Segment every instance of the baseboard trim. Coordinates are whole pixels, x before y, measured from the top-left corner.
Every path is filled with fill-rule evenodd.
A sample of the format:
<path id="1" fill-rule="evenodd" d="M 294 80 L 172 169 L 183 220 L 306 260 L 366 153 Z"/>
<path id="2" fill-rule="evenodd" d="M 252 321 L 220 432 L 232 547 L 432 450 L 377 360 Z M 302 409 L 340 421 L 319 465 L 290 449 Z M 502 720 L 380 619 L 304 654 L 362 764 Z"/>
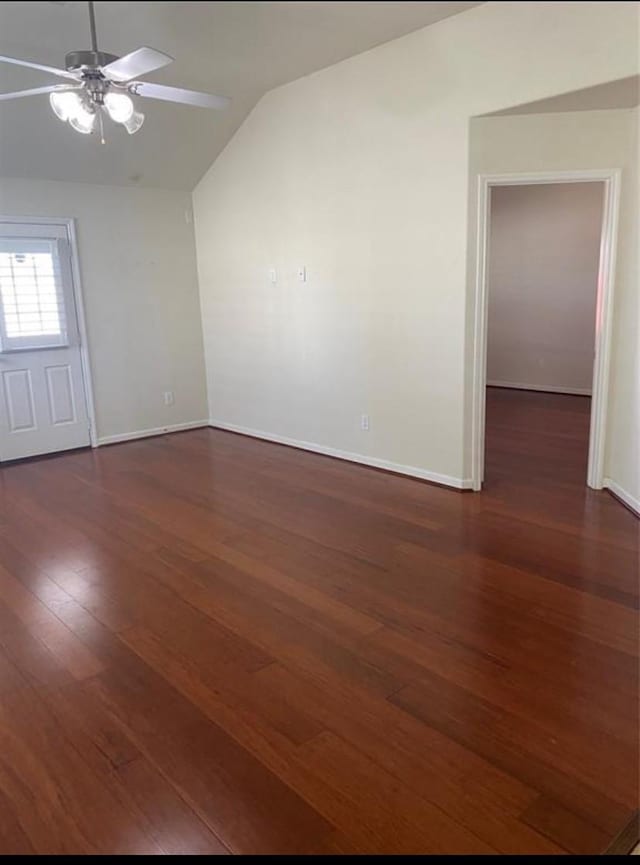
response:
<path id="1" fill-rule="evenodd" d="M 592 392 L 590 388 L 583 389 L 579 388 L 573 388 L 560 386 L 534 385 L 515 382 L 510 382 L 490 380 L 486 382 L 487 386 L 509 389 L 527 390 L 543 392 L 568 394 L 569 395 L 576 395 L 591 396 Z"/>
<path id="2" fill-rule="evenodd" d="M 602 485 L 630 510 L 638 517 L 640 517 L 640 501 L 634 497 L 617 483 L 609 478 L 605 478 Z"/>
<path id="3" fill-rule="evenodd" d="M 472 489 L 472 480 L 459 478 L 434 472 L 417 467 L 404 465 L 381 459 L 317 444 L 263 431 L 228 423 L 215 419 L 210 419 L 209 426 L 226 431 L 248 436 L 330 457 L 360 464 L 382 470 L 415 478 L 432 483 L 461 490 Z"/>
<path id="4" fill-rule="evenodd" d="M 120 434 L 102 437 L 98 437 L 97 442 L 97 447 L 108 445 L 144 438 L 156 436 L 209 426 L 209 419 L 194 421 L 168 425 L 168 426 L 138 430 Z"/>

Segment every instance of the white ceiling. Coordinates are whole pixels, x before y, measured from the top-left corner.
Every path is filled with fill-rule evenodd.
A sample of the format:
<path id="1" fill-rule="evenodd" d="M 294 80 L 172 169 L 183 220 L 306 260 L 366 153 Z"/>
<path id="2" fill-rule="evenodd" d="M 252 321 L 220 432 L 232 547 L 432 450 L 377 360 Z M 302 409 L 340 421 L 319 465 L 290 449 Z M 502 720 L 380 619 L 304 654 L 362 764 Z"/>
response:
<path id="1" fill-rule="evenodd" d="M 389 2 L 96 2 L 99 48 L 120 56 L 144 44 L 172 54 L 176 62 L 149 76 L 149 80 L 231 96 L 231 107 L 221 112 L 145 100 L 146 121 L 141 131 L 130 137 L 122 128 L 109 126 L 107 145 L 101 145 L 95 136 L 81 136 L 55 118 L 44 95 L 0 103 L 0 176 L 29 177 L 127 185 L 158 186 L 192 189 L 261 96 L 268 90 L 370 48 L 480 4 L 472 2 Z M 0 3 L 0 53 L 63 67 L 66 52 L 89 47 L 86 3 L 80 2 L 5 2 Z M 17 90 L 54 82 L 48 75 L 0 63 L 0 92 Z"/>
<path id="2" fill-rule="evenodd" d="M 640 76 L 631 76 L 625 78 L 540 100 L 513 107 L 486 116 L 494 116 L 524 114 L 533 114 L 580 111 L 623 109 L 633 108 L 640 104 Z"/>

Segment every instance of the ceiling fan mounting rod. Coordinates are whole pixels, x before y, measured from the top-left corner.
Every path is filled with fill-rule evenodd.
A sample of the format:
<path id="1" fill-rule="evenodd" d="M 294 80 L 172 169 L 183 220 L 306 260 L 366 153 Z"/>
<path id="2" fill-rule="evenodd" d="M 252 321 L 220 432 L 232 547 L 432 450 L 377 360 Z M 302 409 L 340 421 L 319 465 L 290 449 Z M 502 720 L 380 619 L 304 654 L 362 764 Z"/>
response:
<path id="1" fill-rule="evenodd" d="M 98 53 L 97 40 L 97 35 L 95 19 L 94 4 L 93 0 L 89 0 L 88 4 L 89 10 L 89 15 L 91 38 L 91 43 L 92 51 Z"/>
<path id="2" fill-rule="evenodd" d="M 94 3 L 89 0 L 88 5 L 91 40 L 91 50 L 74 51 L 67 54 L 65 60 L 66 69 L 70 71 L 82 70 L 84 79 L 99 78 L 103 77 L 98 67 L 105 66 L 117 59 L 116 55 L 99 51 L 97 44 L 97 34 L 95 16 Z"/>
<path id="3" fill-rule="evenodd" d="M 98 35 L 96 32 L 96 13 L 94 12 L 92 0 L 89 0 L 89 26 L 91 30 L 91 50 L 97 53 L 98 49 Z"/>

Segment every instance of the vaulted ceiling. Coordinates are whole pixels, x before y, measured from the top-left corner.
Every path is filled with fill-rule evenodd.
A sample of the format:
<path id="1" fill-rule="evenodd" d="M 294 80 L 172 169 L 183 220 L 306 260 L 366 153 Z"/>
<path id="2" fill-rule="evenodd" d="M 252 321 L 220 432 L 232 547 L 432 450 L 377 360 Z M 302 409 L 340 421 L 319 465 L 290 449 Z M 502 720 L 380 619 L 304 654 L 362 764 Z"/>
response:
<path id="1" fill-rule="evenodd" d="M 640 76 L 635 75 L 629 77 L 608 82 L 595 86 L 557 95 L 549 98 L 516 106 L 490 114 L 490 116 L 549 113 L 581 111 L 627 109 L 637 107 L 640 103 Z"/>
<path id="2" fill-rule="evenodd" d="M 120 56 L 144 44 L 173 55 L 175 63 L 149 76 L 148 80 L 227 95 L 232 99 L 231 107 L 221 113 L 154 101 L 145 102 L 146 121 L 141 131 L 131 137 L 121 128 L 110 125 L 105 146 L 95 136 L 83 137 L 55 118 L 44 95 L 0 103 L 0 176 L 41 178 L 111 184 L 192 189 L 262 95 L 270 89 L 479 4 L 473 2 L 388 2 L 96 2 L 99 48 Z M 8 2 L 0 3 L 0 53 L 62 67 L 66 52 L 89 47 L 86 2 Z M 0 92 L 55 83 L 48 75 L 0 63 Z"/>

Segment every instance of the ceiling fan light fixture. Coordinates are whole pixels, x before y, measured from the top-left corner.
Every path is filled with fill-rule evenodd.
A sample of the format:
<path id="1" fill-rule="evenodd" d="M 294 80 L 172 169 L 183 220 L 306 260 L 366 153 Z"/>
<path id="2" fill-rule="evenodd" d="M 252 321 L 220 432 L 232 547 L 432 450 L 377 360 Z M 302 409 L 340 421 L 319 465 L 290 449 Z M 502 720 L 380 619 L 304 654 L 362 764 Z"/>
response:
<path id="1" fill-rule="evenodd" d="M 91 42 L 91 50 L 77 50 L 67 53 L 64 69 L 26 60 L 0 55 L 0 64 L 7 63 L 39 70 L 67 80 L 65 85 L 53 84 L 7 93 L 0 93 L 0 102 L 48 93 L 51 107 L 59 119 L 70 124 L 74 130 L 86 135 L 92 133 L 98 120 L 101 140 L 105 144 L 103 125 L 104 113 L 113 121 L 124 126 L 129 134 L 134 134 L 143 126 L 145 115 L 139 111 L 130 95 L 203 108 L 218 109 L 226 107 L 230 99 L 221 96 L 137 80 L 150 73 L 165 66 L 173 60 L 169 55 L 152 48 L 143 46 L 121 57 L 99 50 L 95 24 L 94 3 L 89 0 L 88 5 Z"/>
<path id="2" fill-rule="evenodd" d="M 111 119 L 115 122 L 125 124 L 131 119 L 135 112 L 132 99 L 126 93 L 108 92 L 104 99 L 104 106 Z"/>
<path id="3" fill-rule="evenodd" d="M 130 118 L 126 121 L 123 124 L 129 134 L 134 134 L 143 126 L 145 115 L 141 112 L 134 110 Z"/>
<path id="4" fill-rule="evenodd" d="M 49 98 L 52 109 L 58 118 L 64 122 L 69 120 L 77 111 L 82 104 L 81 98 L 78 92 L 74 90 L 62 90 L 51 93 Z"/>
<path id="5" fill-rule="evenodd" d="M 96 119 L 96 113 L 87 108 L 80 102 L 75 112 L 69 117 L 68 122 L 73 129 L 83 134 L 91 134 L 94 128 Z"/>

